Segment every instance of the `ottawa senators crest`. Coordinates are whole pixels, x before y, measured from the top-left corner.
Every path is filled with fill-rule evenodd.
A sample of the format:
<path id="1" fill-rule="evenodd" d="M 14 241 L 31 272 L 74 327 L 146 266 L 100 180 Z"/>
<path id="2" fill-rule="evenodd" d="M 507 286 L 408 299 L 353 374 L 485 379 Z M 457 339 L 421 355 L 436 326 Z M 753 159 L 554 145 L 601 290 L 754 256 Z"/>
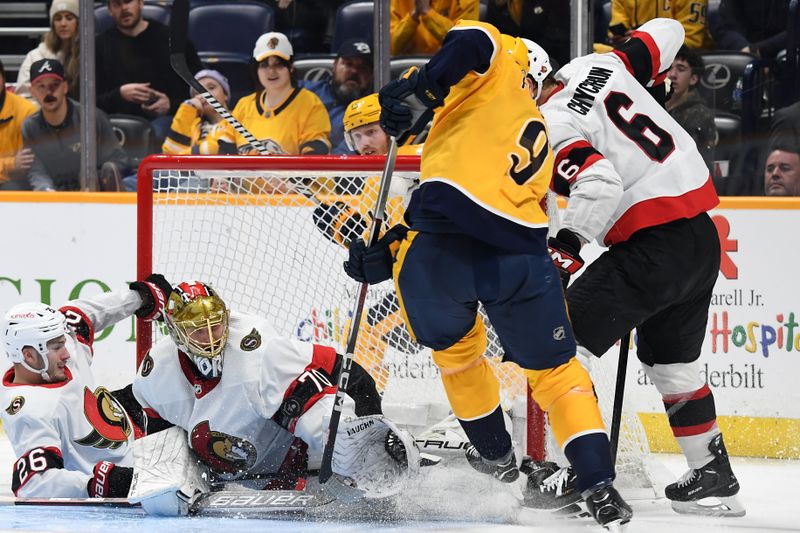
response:
<path id="1" fill-rule="evenodd" d="M 9 405 L 5 410 L 9 415 L 14 415 L 21 410 L 25 403 L 25 398 L 22 396 L 17 396 L 13 398 Z"/>
<path id="2" fill-rule="evenodd" d="M 257 349 L 261 345 L 262 341 L 260 334 L 254 327 L 251 332 L 241 339 L 240 348 L 243 351 L 252 351 Z"/>
<path id="3" fill-rule="evenodd" d="M 127 442 L 132 429 L 126 413 L 119 403 L 105 387 L 98 387 L 93 394 L 89 388 L 84 387 L 84 413 L 87 420 L 94 429 L 86 436 L 76 441 L 77 444 L 103 449 L 116 449 Z"/>
<path id="4" fill-rule="evenodd" d="M 218 431 L 210 431 L 209 421 L 203 421 L 194 427 L 191 433 L 191 447 L 204 463 L 216 471 L 237 474 L 248 470 L 256 463 L 257 453 L 255 447 L 247 441 Z"/>

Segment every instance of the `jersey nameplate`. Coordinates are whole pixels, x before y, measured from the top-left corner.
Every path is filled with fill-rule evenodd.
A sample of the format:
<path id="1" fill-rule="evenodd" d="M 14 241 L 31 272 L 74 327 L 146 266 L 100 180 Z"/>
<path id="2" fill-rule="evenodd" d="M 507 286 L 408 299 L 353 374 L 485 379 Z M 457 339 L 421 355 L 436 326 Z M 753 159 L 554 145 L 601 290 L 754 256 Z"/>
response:
<path id="1" fill-rule="evenodd" d="M 605 68 L 597 67 L 592 67 L 589 72 L 586 78 L 578 84 L 574 92 L 572 99 L 567 103 L 567 107 L 581 115 L 587 115 L 593 106 L 596 94 L 600 92 L 607 82 L 613 71 Z"/>

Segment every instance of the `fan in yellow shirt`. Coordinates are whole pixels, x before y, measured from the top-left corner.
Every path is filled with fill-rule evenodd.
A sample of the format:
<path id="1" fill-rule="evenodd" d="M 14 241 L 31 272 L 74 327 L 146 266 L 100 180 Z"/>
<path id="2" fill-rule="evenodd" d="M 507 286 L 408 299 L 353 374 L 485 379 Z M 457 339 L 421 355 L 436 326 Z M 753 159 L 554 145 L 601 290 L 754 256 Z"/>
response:
<path id="1" fill-rule="evenodd" d="M 391 0 L 390 7 L 391 54 L 396 55 L 425 54 L 433 54 L 439 49 L 446 34 L 459 19 L 479 20 L 479 0 Z"/>

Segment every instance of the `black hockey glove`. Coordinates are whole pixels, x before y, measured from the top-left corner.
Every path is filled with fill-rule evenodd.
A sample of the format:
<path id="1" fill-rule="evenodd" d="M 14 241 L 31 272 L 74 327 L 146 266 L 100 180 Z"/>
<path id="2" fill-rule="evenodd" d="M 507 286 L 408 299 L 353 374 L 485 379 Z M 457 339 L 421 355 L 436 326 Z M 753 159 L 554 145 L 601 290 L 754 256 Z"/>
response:
<path id="1" fill-rule="evenodd" d="M 313 212 L 313 219 L 316 225 L 325 236 L 333 242 L 347 246 L 352 242 L 360 238 L 366 230 L 366 224 L 360 214 L 353 210 L 343 202 L 336 202 L 333 204 L 320 203 Z"/>
<path id="2" fill-rule="evenodd" d="M 96 463 L 93 472 L 93 476 L 89 481 L 87 485 L 87 491 L 90 498 L 125 498 L 128 496 L 133 474 L 133 468 L 120 466 L 108 461 L 100 461 Z"/>
<path id="3" fill-rule="evenodd" d="M 142 304 L 134 314 L 139 318 L 146 321 L 163 320 L 163 311 L 166 306 L 167 301 L 172 291 L 172 285 L 165 279 L 163 275 L 154 273 L 150 275 L 143 281 L 137 281 L 129 284 L 129 288 L 138 292 L 142 300 Z"/>
<path id="4" fill-rule="evenodd" d="M 573 232 L 565 228 L 559 231 L 555 238 L 551 237 L 548 241 L 548 252 L 559 272 L 562 282 L 562 286 L 566 290 L 568 284 L 571 276 L 579 270 L 584 265 L 584 261 L 579 254 L 581 246 L 579 237 Z"/>
<path id="5" fill-rule="evenodd" d="M 433 117 L 433 108 L 443 105 L 446 93 L 433 83 L 428 81 L 424 66 L 421 70 L 412 67 L 399 79 L 390 82 L 379 91 L 379 101 L 381 106 L 380 125 L 388 135 L 396 137 L 398 144 L 403 145 L 411 137 L 419 134 Z"/>
<path id="6" fill-rule="evenodd" d="M 391 278 L 394 259 L 391 248 L 392 243 L 404 240 L 409 229 L 405 226 L 398 224 L 387 231 L 384 235 L 375 245 L 368 247 L 361 238 L 353 241 L 349 249 L 349 258 L 344 264 L 344 270 L 351 278 L 361 283 L 376 284 Z"/>

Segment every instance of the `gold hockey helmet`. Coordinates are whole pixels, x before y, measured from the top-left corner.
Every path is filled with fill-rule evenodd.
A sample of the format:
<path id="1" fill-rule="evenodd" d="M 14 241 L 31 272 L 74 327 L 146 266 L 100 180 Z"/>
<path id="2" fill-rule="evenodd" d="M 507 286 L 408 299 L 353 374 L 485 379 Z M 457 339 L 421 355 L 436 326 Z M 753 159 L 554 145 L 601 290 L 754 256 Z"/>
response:
<path id="1" fill-rule="evenodd" d="M 167 302 L 166 319 L 167 326 L 173 339 L 180 348 L 192 357 L 199 370 L 207 377 L 217 377 L 221 371 L 223 350 L 228 336 L 229 311 L 224 302 L 210 286 L 198 281 L 186 281 L 176 285 Z"/>
<path id="2" fill-rule="evenodd" d="M 377 93 L 373 93 L 364 97 L 351 102 L 347 107 L 344 114 L 343 120 L 345 140 L 347 145 L 350 150 L 355 151 L 355 145 L 350 132 L 357 127 L 379 122 L 380 118 L 381 108 Z"/>

